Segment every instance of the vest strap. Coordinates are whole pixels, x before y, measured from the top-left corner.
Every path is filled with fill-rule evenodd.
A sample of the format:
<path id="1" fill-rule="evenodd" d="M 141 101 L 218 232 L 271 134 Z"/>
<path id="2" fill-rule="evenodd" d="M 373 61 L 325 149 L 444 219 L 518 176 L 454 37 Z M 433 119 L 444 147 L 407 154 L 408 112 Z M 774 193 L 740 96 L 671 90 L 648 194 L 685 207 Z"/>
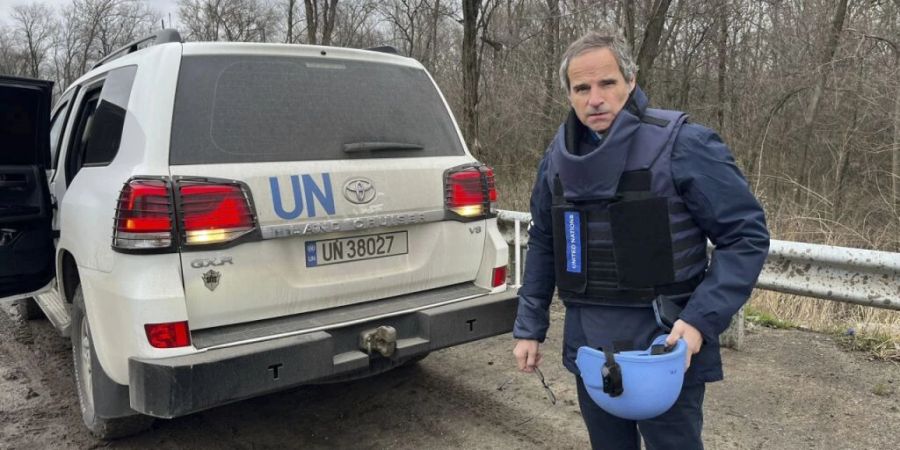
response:
<path id="1" fill-rule="evenodd" d="M 659 295 L 668 296 L 681 295 L 691 293 L 702 281 L 705 275 L 699 274 L 694 277 L 683 281 L 660 286 L 650 289 L 624 289 L 596 287 L 592 285 L 589 289 L 590 298 L 586 295 L 569 295 L 565 292 L 560 292 L 560 296 L 565 303 L 589 305 L 640 307 L 650 307 L 654 299 Z"/>

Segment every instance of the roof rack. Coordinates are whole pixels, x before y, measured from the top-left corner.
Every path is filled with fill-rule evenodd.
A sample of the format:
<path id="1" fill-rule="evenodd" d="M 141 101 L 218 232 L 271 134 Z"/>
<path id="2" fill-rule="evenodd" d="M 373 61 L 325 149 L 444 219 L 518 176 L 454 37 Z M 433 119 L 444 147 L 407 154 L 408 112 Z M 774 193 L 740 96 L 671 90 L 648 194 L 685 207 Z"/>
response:
<path id="1" fill-rule="evenodd" d="M 92 70 L 108 62 L 131 53 L 138 51 L 140 45 L 151 41 L 153 42 L 144 47 L 174 42 L 183 43 L 181 37 L 177 30 L 173 29 L 163 29 L 153 34 L 133 41 L 123 46 L 107 55 L 95 63 L 91 68 Z"/>
<path id="2" fill-rule="evenodd" d="M 396 55 L 400 55 L 399 51 L 394 47 L 392 46 L 378 46 L 374 47 L 366 48 L 365 50 L 378 52 L 392 54 Z"/>

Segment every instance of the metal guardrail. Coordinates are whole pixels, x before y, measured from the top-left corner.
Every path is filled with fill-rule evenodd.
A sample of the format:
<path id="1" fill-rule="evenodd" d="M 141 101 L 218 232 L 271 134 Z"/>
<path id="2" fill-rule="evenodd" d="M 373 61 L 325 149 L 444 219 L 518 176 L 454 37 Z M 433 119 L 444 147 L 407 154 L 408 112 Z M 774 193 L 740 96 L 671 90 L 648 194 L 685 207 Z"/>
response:
<path id="1" fill-rule="evenodd" d="M 900 253 L 896 253 L 776 240 L 771 240 L 769 255 L 762 272 L 757 282 L 757 288 L 887 309 L 900 310 Z M 529 223 L 532 215 L 523 212 L 500 210 L 497 215 L 500 222 L 513 223 L 513 233 L 503 233 L 508 243 L 514 245 L 514 285 L 521 286 L 522 247 L 527 238 L 522 232 L 521 223 Z"/>

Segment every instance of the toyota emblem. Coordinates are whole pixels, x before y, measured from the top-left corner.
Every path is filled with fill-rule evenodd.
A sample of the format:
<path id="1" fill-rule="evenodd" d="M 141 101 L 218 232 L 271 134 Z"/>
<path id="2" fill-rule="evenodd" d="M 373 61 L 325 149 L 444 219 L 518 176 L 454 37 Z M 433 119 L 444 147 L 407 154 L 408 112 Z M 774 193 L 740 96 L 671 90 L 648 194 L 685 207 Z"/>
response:
<path id="1" fill-rule="evenodd" d="M 348 201 L 354 204 L 365 204 L 370 202 L 375 198 L 376 192 L 374 186 L 370 180 L 363 178 L 354 178 L 349 180 L 344 184 L 343 195 Z"/>

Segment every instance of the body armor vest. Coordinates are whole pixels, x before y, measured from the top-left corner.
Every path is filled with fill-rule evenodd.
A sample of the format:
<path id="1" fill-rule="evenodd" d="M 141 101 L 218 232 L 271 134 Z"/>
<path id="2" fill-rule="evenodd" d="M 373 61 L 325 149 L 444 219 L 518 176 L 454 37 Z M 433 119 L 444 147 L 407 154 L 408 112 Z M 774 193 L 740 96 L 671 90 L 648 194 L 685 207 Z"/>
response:
<path id="1" fill-rule="evenodd" d="M 557 134 L 549 156 L 547 175 L 552 194 L 552 222 L 557 286 L 560 298 L 565 302 L 624 306 L 647 306 L 659 295 L 690 294 L 701 281 L 707 265 L 706 236 L 693 220 L 675 187 L 671 174 L 671 154 L 675 139 L 686 118 L 682 112 L 651 109 L 639 110 L 632 99 L 619 113 L 603 142 L 596 148 L 579 156 L 566 149 L 577 149 L 586 130 L 573 112 Z"/>

